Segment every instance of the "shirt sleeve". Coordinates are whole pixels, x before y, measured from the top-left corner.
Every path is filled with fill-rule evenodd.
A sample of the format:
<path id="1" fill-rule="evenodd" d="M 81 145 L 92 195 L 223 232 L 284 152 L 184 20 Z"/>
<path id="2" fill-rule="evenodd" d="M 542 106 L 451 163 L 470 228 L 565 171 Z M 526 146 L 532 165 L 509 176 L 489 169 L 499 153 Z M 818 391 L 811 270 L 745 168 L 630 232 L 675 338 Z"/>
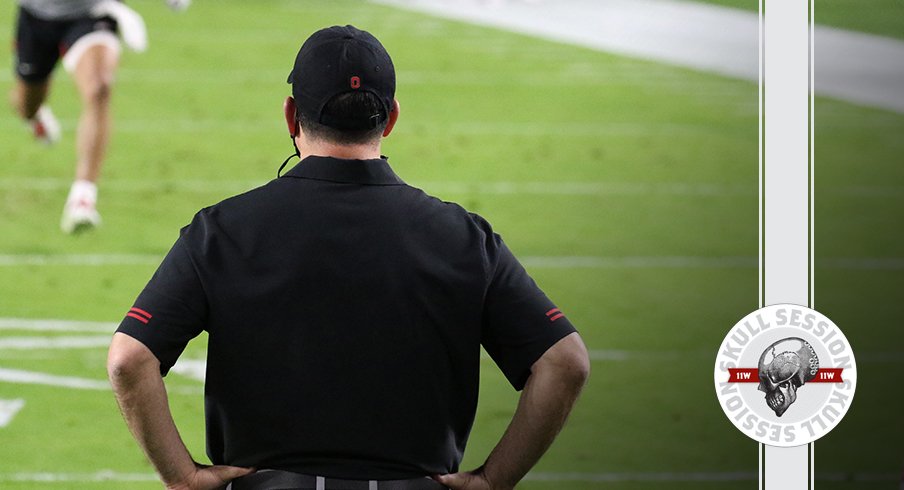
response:
<path id="1" fill-rule="evenodd" d="M 208 306 L 200 279 L 184 242 L 185 238 L 181 236 L 176 242 L 122 321 L 117 331 L 133 337 L 148 347 L 160 362 L 161 375 L 165 376 L 181 354 L 189 341 L 201 333 L 206 324 Z"/>
<path id="2" fill-rule="evenodd" d="M 498 235 L 490 231 L 487 240 L 487 257 L 491 275 L 484 303 L 482 341 L 483 346 L 515 389 L 520 391 L 526 382 L 533 364 L 555 343 L 576 330 L 564 314 L 535 283 Z"/>

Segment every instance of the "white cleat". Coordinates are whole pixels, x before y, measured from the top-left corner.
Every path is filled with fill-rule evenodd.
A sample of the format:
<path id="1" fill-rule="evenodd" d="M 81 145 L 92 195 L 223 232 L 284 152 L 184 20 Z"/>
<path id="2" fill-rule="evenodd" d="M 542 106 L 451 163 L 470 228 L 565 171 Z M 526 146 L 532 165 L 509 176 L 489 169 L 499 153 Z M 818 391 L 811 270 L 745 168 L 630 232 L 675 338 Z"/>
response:
<path id="1" fill-rule="evenodd" d="M 101 218 L 95 207 L 95 202 L 85 198 L 81 199 L 67 201 L 63 211 L 63 215 L 61 221 L 61 227 L 62 231 L 68 234 L 77 234 L 82 232 L 89 231 L 101 225 Z"/>
<path id="2" fill-rule="evenodd" d="M 48 146 L 52 145 L 59 141 L 61 137 L 61 127 L 58 121 L 48 106 L 42 105 L 38 110 L 35 115 L 28 123 L 33 133 L 36 140 Z"/>

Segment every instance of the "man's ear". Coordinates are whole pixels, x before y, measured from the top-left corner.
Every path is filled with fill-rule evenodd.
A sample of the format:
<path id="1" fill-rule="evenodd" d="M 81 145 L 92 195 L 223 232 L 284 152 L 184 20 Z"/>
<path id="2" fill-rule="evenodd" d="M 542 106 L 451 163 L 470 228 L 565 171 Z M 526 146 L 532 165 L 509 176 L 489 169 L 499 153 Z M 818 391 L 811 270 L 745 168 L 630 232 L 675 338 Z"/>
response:
<path id="1" fill-rule="evenodd" d="M 397 99 L 393 99 L 393 106 L 389 113 L 387 125 L 383 133 L 383 137 L 387 137 L 391 132 L 394 126 L 398 119 L 400 110 L 400 105 Z"/>
<path id="2" fill-rule="evenodd" d="M 290 95 L 285 100 L 283 105 L 284 115 L 287 126 L 290 136 L 294 138 L 298 133 L 298 126 L 295 101 Z"/>

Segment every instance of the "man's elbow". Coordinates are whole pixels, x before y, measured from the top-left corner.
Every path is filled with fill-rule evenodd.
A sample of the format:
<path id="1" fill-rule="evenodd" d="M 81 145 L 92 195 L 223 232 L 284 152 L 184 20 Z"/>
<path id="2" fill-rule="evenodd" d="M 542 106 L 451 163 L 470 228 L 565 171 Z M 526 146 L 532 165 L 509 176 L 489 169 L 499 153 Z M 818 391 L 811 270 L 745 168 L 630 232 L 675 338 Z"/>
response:
<path id="1" fill-rule="evenodd" d="M 588 351 L 579 334 L 573 333 L 563 338 L 541 357 L 535 368 L 547 370 L 552 373 L 563 382 L 580 389 L 585 385 L 590 375 L 591 368 Z"/>
<path id="2" fill-rule="evenodd" d="M 107 374 L 109 379 L 114 386 L 123 384 L 136 377 L 137 368 L 136 363 L 126 357 L 115 354 L 111 352 L 107 360 Z"/>
<path id="3" fill-rule="evenodd" d="M 580 337 L 575 334 L 577 338 L 577 344 L 573 350 L 568 353 L 566 364 L 567 364 L 567 376 L 570 382 L 581 387 L 585 385 L 590 376 L 591 366 L 589 355 L 585 345 L 580 339 Z"/>
<path id="4" fill-rule="evenodd" d="M 156 357 L 140 342 L 124 334 L 116 333 L 109 348 L 106 367 L 109 379 L 114 387 L 132 384 L 151 369 L 157 369 Z"/>

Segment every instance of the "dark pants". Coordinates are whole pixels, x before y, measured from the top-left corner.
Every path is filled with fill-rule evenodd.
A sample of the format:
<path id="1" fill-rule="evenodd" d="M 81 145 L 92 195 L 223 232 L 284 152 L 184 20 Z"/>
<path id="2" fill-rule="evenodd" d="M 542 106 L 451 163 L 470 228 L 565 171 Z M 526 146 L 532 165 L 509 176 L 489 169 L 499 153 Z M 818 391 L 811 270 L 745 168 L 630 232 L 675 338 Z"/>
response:
<path id="1" fill-rule="evenodd" d="M 443 490 L 447 488 L 428 477 L 404 480 L 348 480 L 307 475 L 278 470 L 261 470 L 255 473 L 236 479 L 227 486 L 227 490 Z"/>

